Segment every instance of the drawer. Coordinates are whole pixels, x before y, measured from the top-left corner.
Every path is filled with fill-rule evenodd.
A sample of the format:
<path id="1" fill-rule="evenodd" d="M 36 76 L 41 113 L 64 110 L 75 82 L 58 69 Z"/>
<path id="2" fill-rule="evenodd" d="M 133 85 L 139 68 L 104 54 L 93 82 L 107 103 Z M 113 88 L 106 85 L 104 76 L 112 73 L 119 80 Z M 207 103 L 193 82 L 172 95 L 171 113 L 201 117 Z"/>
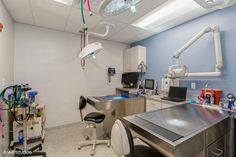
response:
<path id="1" fill-rule="evenodd" d="M 207 130 L 206 133 L 206 145 L 208 146 L 215 142 L 215 141 L 229 132 L 230 128 L 230 118 L 228 118 L 224 120 L 216 125 L 215 125 Z"/>
<path id="2" fill-rule="evenodd" d="M 173 106 L 175 105 L 171 105 L 166 103 L 162 103 L 162 109 L 169 108 Z"/>
<path id="3" fill-rule="evenodd" d="M 224 136 L 212 144 L 207 148 L 207 157 L 225 157 L 225 136 Z"/>
<path id="4" fill-rule="evenodd" d="M 156 101 L 147 99 L 146 102 L 146 111 L 159 110 L 161 109 L 161 102 Z"/>

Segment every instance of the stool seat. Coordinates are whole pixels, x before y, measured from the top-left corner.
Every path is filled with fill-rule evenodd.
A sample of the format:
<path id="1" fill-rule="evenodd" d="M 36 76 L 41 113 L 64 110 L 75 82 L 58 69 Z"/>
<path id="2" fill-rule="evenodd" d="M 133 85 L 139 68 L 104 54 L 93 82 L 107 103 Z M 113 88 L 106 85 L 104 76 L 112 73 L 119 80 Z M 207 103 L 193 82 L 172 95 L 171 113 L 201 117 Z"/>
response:
<path id="1" fill-rule="evenodd" d="M 97 112 L 94 112 L 87 114 L 84 118 L 85 121 L 94 122 L 95 123 L 99 123 L 103 122 L 105 118 L 105 114 L 104 114 Z"/>

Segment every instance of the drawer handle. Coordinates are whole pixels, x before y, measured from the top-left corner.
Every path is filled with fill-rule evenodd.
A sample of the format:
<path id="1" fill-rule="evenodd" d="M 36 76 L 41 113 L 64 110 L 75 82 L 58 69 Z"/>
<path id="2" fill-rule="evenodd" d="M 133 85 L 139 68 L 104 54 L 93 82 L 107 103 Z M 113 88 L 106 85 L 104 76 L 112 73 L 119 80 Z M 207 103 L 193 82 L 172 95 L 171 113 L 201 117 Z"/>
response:
<path id="1" fill-rule="evenodd" d="M 215 150 L 219 151 L 217 152 L 211 151 L 211 153 L 217 156 L 221 156 L 223 154 L 223 150 L 219 149 L 220 148 L 215 148 Z"/>

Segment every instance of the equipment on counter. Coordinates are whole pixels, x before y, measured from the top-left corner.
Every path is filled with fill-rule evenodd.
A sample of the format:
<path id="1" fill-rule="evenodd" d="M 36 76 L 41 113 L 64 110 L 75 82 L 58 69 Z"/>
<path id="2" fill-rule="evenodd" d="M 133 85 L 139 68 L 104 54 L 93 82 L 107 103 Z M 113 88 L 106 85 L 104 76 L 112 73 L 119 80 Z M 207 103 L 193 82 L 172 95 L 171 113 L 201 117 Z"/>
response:
<path id="1" fill-rule="evenodd" d="M 138 73 L 124 73 L 126 74 L 122 74 L 122 81 L 121 83 L 123 84 L 124 88 L 137 88 L 138 80 Z"/>
<path id="2" fill-rule="evenodd" d="M 221 96 L 222 90 L 218 89 L 206 88 L 202 88 L 201 91 L 200 98 L 205 100 L 205 103 L 214 104 L 219 105 Z"/>
<path id="3" fill-rule="evenodd" d="M 166 75 L 167 78 L 175 79 L 176 78 L 181 78 L 190 76 L 191 77 L 216 77 L 221 76 L 221 68 L 223 67 L 223 63 L 221 45 L 220 34 L 220 30 L 218 26 L 213 27 L 215 28 L 208 27 L 204 29 L 195 36 L 183 46 L 183 47 L 176 51 L 176 52 L 173 57 L 176 63 L 175 64 L 170 66 Z M 214 36 L 214 42 L 216 58 L 215 72 L 207 72 L 193 73 L 189 73 L 188 67 L 187 66 L 180 63 L 180 55 L 188 48 L 201 38 L 201 37 L 209 32 L 213 32 Z"/>
<path id="4" fill-rule="evenodd" d="M 115 68 L 113 68 L 109 67 L 107 72 L 108 76 L 108 83 L 112 82 L 111 81 L 111 76 L 113 76 L 117 73 L 116 72 Z"/>
<path id="5" fill-rule="evenodd" d="M 234 103 L 236 100 L 235 96 L 231 93 L 229 93 L 228 95 L 227 93 L 227 97 L 228 101 L 227 99 L 228 105 L 228 109 L 231 110 L 232 110 L 232 108 L 234 105 Z"/>
<path id="6" fill-rule="evenodd" d="M 1 110 L 7 110 L 12 113 L 13 117 L 15 121 L 19 126 L 23 126 L 23 130 L 19 130 L 18 141 L 22 143 L 23 143 L 23 149 L 18 149 L 17 147 L 14 156 L 18 157 L 22 157 L 26 155 L 24 154 L 27 153 L 26 157 L 27 156 L 32 156 L 41 155 L 45 157 L 46 157 L 46 153 L 44 152 L 38 152 L 42 150 L 42 144 L 39 144 L 30 149 L 27 148 L 27 139 L 28 121 L 31 117 L 31 110 L 35 97 L 35 93 L 29 96 L 29 90 L 32 90 L 27 82 L 26 84 L 10 86 L 6 88 L 1 92 L 0 97 L 3 101 L 8 107 L 7 109 L 2 109 L 1 107 Z M 16 112 L 16 110 L 18 110 L 21 109 L 22 113 L 21 112 L 20 117 Z"/>
<path id="7" fill-rule="evenodd" d="M 168 97 L 164 97 L 160 99 L 171 101 L 177 102 L 181 102 L 186 100 L 187 90 L 187 88 L 185 87 L 178 87 L 170 86 L 169 93 L 168 92 Z"/>
<path id="8" fill-rule="evenodd" d="M 145 79 L 145 87 L 143 88 L 147 89 L 154 90 L 156 86 L 156 81 L 152 79 Z"/>
<path id="9" fill-rule="evenodd" d="M 99 11 L 100 15 L 105 16 L 115 16 L 120 14 L 128 10 L 129 9 L 131 9 L 132 13 L 134 13 L 136 12 L 136 8 L 135 6 L 143 0 L 103 0 L 99 7 Z"/>

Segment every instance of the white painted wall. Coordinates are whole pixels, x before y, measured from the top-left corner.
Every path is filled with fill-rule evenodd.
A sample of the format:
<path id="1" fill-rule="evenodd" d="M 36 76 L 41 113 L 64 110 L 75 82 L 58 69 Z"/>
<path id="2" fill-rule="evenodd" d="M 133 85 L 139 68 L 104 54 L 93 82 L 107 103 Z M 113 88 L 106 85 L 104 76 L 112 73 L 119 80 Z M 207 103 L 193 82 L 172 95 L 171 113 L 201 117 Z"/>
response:
<path id="1" fill-rule="evenodd" d="M 39 101 L 46 104 L 46 114 L 47 118 L 46 127 L 52 127 L 72 123 L 80 121 L 80 117 L 78 109 L 78 101 L 80 96 L 83 95 L 87 96 L 92 95 L 115 94 L 115 88 L 121 86 L 121 74 L 118 74 L 112 77 L 112 83 L 108 84 L 107 81 L 107 68 L 110 66 L 115 67 L 117 71 L 121 73 L 123 70 L 123 50 L 129 47 L 128 45 L 110 41 L 98 39 L 104 46 L 104 51 L 98 54 L 95 60 L 92 59 L 86 62 L 85 70 L 82 70 L 79 59 L 77 58 L 77 54 L 80 49 L 80 36 L 78 35 L 41 28 L 17 23 L 15 26 L 15 64 L 14 69 L 15 73 L 15 82 L 17 83 L 29 81 L 33 88 L 39 90 Z M 90 42 L 95 41 L 95 39 L 90 39 Z"/>
<path id="2" fill-rule="evenodd" d="M 4 25 L 4 27 L 3 32 L 0 32 L 0 91 L 5 87 L 12 84 L 13 82 L 13 73 L 14 53 L 14 24 L 12 19 L 3 5 L 2 1 L 0 0 L 0 23 L 1 21 Z M 4 116 L 3 119 L 5 126 L 4 130 L 5 134 L 5 138 L 3 140 L 0 136 L 0 157 L 4 149 L 5 151 L 8 145 L 8 133 L 7 116 L 7 112 L 4 112 Z"/>

